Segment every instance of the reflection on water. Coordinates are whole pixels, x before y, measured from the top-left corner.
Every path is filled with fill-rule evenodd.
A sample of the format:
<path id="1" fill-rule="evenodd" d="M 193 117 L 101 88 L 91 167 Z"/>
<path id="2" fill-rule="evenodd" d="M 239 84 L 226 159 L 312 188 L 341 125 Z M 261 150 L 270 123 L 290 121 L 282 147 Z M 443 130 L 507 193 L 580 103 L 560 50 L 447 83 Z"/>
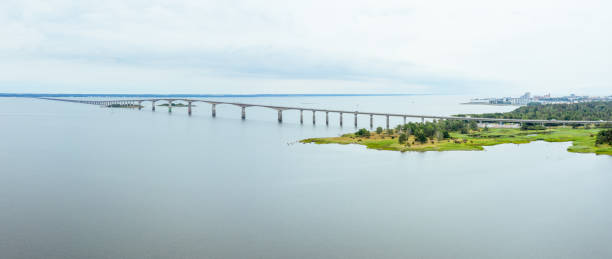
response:
<path id="1" fill-rule="evenodd" d="M 240 107 L 218 105 L 216 119 L 210 116 L 210 105 L 198 105 L 190 118 L 184 108 L 175 108 L 170 115 L 161 108 L 152 113 L 148 102 L 143 110 L 103 109 L 97 106 L 39 100 L 0 98 L 0 165 L 0 257 L 5 258 L 203 258 L 382 258 L 422 257 L 427 258 L 512 258 L 523 257 L 610 258 L 612 254 L 609 244 L 612 240 L 612 157 L 570 153 L 564 150 L 571 144 L 538 142 L 524 145 L 509 144 L 489 147 L 479 152 L 397 152 L 369 150 L 357 145 L 291 144 L 303 138 L 330 136 L 352 131 L 352 115 L 345 117 L 345 128 L 339 128 L 337 115 L 330 114 L 330 126 L 325 126 L 325 115 L 318 115 L 316 126 L 305 111 L 305 125 L 299 125 L 299 111 L 284 111 L 282 124 L 276 123 L 276 111 L 263 108 L 247 108 L 247 120 L 240 120 Z M 365 111 L 417 113 L 443 115 L 466 113 L 509 111 L 512 107 L 457 105 L 466 98 L 453 96 L 401 96 L 397 97 L 337 97 L 235 98 L 230 100 L 264 104 L 295 105 L 334 109 L 357 109 Z M 369 126 L 369 116 L 359 116 L 360 127 Z M 375 119 L 375 127 L 385 125 L 382 117 Z"/>

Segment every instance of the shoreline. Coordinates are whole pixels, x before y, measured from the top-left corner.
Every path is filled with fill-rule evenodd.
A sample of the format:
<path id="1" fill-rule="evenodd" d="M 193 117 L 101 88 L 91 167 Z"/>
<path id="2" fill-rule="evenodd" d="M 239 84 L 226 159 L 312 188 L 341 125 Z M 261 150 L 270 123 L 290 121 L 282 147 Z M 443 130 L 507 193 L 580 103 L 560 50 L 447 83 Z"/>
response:
<path id="1" fill-rule="evenodd" d="M 593 153 L 597 155 L 608 155 L 612 156 L 612 146 L 608 145 L 595 145 L 595 136 L 600 129 L 551 128 L 544 130 L 530 130 L 510 129 L 505 128 L 501 129 L 490 129 L 487 131 L 479 131 L 467 134 L 451 133 L 451 138 L 442 140 L 429 139 L 424 143 L 420 143 L 410 136 L 405 144 L 398 143 L 398 135 L 380 134 L 373 133 L 370 138 L 356 136 L 352 133 L 343 135 L 338 137 L 316 138 L 310 138 L 299 141 L 300 143 L 329 144 L 355 144 L 362 145 L 369 149 L 396 151 L 404 152 L 411 151 L 421 152 L 434 151 L 442 152 L 445 151 L 483 151 L 485 146 L 493 146 L 503 144 L 527 144 L 535 141 L 558 142 L 572 142 L 571 146 L 567 148 L 567 152 L 580 153 Z"/>

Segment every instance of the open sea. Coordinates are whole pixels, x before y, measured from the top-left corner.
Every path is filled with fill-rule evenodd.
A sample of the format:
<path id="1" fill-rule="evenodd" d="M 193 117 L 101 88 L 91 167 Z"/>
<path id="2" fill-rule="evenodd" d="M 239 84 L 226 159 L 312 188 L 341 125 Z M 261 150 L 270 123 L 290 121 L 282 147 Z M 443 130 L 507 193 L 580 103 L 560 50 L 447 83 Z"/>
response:
<path id="1" fill-rule="evenodd" d="M 299 124 L 299 111 L 284 111 L 282 124 L 277 122 L 277 111 L 264 108 L 247 108 L 246 120 L 240 120 L 240 107 L 217 104 L 217 117 L 212 118 L 210 104 L 197 103 L 189 117 L 185 108 L 174 108 L 171 114 L 163 106 L 152 112 L 148 102 L 143 109 L 112 109 L 91 105 L 26 98 L 0 98 L 0 258 L 612 258 L 612 157 L 566 152 L 569 143 L 537 142 L 519 145 L 511 144 L 486 147 L 485 151 L 409 152 L 378 151 L 355 145 L 321 145 L 296 143 L 303 138 L 334 136 L 355 131 L 352 114 L 344 114 L 344 127 L 339 127 L 338 114 L 330 114 L 330 126 L 325 126 L 325 113 L 317 113 L 314 126 L 311 112 L 304 112 L 304 125 Z M 347 96 L 208 98 L 213 100 L 350 110 L 436 115 L 511 111 L 516 107 L 503 106 L 461 105 L 469 96 L 416 95 L 412 96 Z M 359 127 L 369 127 L 369 116 L 359 116 Z M 384 125 L 385 117 L 375 117 L 375 127 Z M 399 124 L 402 118 L 392 118 L 391 126 Z"/>

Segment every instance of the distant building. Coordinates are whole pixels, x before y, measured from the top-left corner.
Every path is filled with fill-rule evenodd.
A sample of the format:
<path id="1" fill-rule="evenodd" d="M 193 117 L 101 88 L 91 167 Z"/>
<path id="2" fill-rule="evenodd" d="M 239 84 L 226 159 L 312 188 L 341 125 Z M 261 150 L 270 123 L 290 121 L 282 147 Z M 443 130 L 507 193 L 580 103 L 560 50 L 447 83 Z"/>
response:
<path id="1" fill-rule="evenodd" d="M 526 92 L 526 93 L 519 97 L 518 98 L 514 97 L 490 98 L 480 99 L 473 99 L 468 103 L 477 104 L 507 105 L 515 105 L 522 106 L 527 105 L 531 103 L 552 104 L 573 103 L 583 102 L 604 101 L 612 101 L 612 96 L 602 97 L 578 96 L 574 94 L 570 94 L 569 96 L 555 97 L 551 97 L 551 94 L 549 93 L 542 96 L 532 96 L 530 92 Z"/>

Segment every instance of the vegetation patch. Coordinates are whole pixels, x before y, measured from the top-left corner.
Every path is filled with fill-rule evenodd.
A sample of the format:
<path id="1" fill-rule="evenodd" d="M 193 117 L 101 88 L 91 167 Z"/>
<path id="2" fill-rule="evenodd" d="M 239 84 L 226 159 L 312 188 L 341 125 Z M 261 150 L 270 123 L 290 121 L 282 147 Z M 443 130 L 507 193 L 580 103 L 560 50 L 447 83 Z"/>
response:
<path id="1" fill-rule="evenodd" d="M 355 133 L 347 134 L 338 137 L 322 138 L 311 138 L 299 141 L 303 143 L 330 144 L 359 144 L 371 149 L 402 151 L 451 151 L 455 150 L 472 151 L 484 150 L 483 147 L 509 143 L 520 144 L 529 143 L 533 141 L 562 142 L 570 142 L 574 143 L 567 150 L 571 152 L 612 155 L 612 130 L 606 130 L 599 128 L 585 128 L 555 127 L 542 130 L 527 130 L 512 128 L 477 128 L 473 123 L 461 121 L 442 121 L 440 122 L 412 123 L 400 125 L 395 129 L 385 130 L 379 127 L 376 131 L 371 132 L 365 129 L 361 129 Z"/>
<path id="2" fill-rule="evenodd" d="M 501 113 L 472 114 L 466 115 L 457 115 L 460 116 L 467 116 L 483 118 L 517 119 L 557 120 L 600 121 L 612 121 L 612 101 L 600 101 L 598 102 L 593 102 L 566 104 L 547 104 L 543 105 L 538 103 L 532 103 L 526 106 L 520 107 L 511 112 Z M 606 127 L 612 127 L 609 123 Z"/>
<path id="3" fill-rule="evenodd" d="M 188 105 L 187 104 L 179 103 L 172 103 L 172 107 L 188 107 Z M 156 105 L 159 106 L 165 106 L 165 107 L 169 106 L 168 103 L 163 103 L 165 104 Z M 192 104 L 192 107 L 196 107 L 196 105 Z"/>
<path id="4" fill-rule="evenodd" d="M 108 108 L 129 108 L 133 109 L 138 108 L 143 108 L 143 106 L 135 104 L 113 104 L 105 106 Z"/>

